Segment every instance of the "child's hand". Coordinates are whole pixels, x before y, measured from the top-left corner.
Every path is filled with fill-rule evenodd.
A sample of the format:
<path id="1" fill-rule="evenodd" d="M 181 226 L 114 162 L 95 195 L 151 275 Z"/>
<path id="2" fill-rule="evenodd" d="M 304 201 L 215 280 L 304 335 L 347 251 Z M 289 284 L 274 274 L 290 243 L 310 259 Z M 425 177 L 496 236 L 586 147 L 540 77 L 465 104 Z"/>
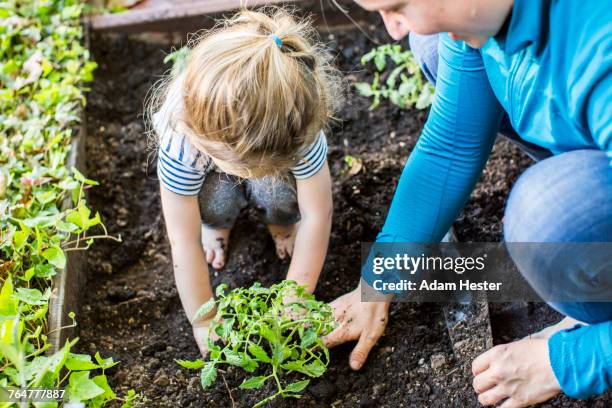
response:
<path id="1" fill-rule="evenodd" d="M 208 353 L 208 340 L 209 336 L 214 340 L 218 337 L 215 332 L 210 332 L 210 327 L 215 314 L 213 314 L 208 318 L 200 319 L 200 320 L 192 324 L 193 332 L 196 342 L 201 353 L 203 357 L 206 357 Z"/>
<path id="2" fill-rule="evenodd" d="M 283 294 L 283 302 L 284 308 L 283 315 L 290 318 L 292 320 L 298 320 L 304 316 L 305 316 L 306 312 L 305 308 L 301 306 L 302 302 L 304 301 L 303 297 L 299 296 L 292 288 L 287 288 Z"/>

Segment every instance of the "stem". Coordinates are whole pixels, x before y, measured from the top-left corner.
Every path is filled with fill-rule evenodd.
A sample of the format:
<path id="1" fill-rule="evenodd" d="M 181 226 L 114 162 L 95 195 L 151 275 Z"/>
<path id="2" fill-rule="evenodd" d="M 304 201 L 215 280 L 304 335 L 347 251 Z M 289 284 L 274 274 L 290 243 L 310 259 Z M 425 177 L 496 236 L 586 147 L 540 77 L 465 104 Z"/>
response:
<path id="1" fill-rule="evenodd" d="M 86 235 L 82 237 L 75 240 L 68 241 L 63 243 L 62 246 L 64 247 L 76 243 L 78 247 L 78 245 L 79 241 L 89 239 L 109 239 L 113 240 L 117 242 L 122 242 L 122 240 L 120 236 L 116 237 L 105 234 L 106 235 L 96 235 L 88 236 Z M 81 249 L 83 248 L 72 247 L 74 248 L 69 248 L 65 249 L 66 251 L 76 249 Z"/>

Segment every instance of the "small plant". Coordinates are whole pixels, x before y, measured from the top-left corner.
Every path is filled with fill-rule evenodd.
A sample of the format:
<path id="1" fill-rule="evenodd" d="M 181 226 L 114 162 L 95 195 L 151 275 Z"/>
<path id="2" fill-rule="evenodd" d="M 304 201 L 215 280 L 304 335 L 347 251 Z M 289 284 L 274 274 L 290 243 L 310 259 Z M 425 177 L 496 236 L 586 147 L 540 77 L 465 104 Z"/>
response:
<path id="1" fill-rule="evenodd" d="M 216 299 L 211 299 L 200 308 L 194 319 L 207 315 L 216 307 L 217 312 L 209 331 L 218 337 L 218 341 L 208 337 L 209 361 L 177 361 L 181 366 L 191 369 L 201 369 L 201 384 L 206 389 L 216 380 L 218 366 L 227 365 L 240 367 L 251 374 L 261 366 L 260 375 L 247 378 L 240 384 L 240 389 L 259 389 L 271 380 L 277 387 L 277 392 L 258 402 L 254 407 L 262 406 L 278 396 L 298 398 L 309 383 L 308 377 L 319 377 L 326 371 L 329 360 L 329 352 L 321 338 L 333 330 L 334 322 L 331 306 L 316 299 L 293 281 L 284 281 L 267 289 L 257 282 L 249 288 L 238 288 L 226 293 L 226 284 L 216 288 Z M 284 378 L 295 372 L 303 379 L 289 383 Z"/>
<path id="2" fill-rule="evenodd" d="M 184 46 L 175 50 L 166 56 L 163 61 L 163 64 L 172 63 L 172 74 L 176 75 L 182 72 L 186 67 L 191 54 L 191 50 L 188 46 Z"/>
<path id="3" fill-rule="evenodd" d="M 386 44 L 373 49 L 361 58 L 361 64 L 365 66 L 372 61 L 376 70 L 372 84 L 363 81 L 354 85 L 360 96 L 373 97 L 373 102 L 369 110 L 376 109 L 380 105 L 381 99 L 388 99 L 394 104 L 403 109 L 414 107 L 418 109 L 424 109 L 430 106 L 433 99 L 434 89 L 432 85 L 424 80 L 419 66 L 414 59 L 411 51 L 402 49 L 401 45 Z M 381 78 L 388 66 L 389 58 L 394 63 L 394 67 L 383 82 Z"/>

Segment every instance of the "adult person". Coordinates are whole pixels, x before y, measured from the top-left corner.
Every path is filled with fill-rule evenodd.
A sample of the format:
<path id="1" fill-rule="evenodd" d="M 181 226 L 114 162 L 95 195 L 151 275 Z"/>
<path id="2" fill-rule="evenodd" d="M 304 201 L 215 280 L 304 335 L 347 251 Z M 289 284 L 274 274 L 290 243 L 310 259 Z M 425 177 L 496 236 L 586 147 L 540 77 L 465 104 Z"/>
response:
<path id="1" fill-rule="evenodd" d="M 600 0 L 355 0 L 364 9 L 380 12 L 390 35 L 397 41 L 411 33 L 411 45 L 425 72 L 436 85 L 436 94 L 425 128 L 404 169 L 383 228 L 376 242 L 439 242 L 461 210 L 480 175 L 505 116 L 537 161 L 518 179 L 510 195 L 504 215 L 504 239 L 508 242 L 611 242 L 612 233 L 612 7 Z M 561 391 L 578 399 L 605 392 L 612 384 L 612 302 L 559 302 L 550 304 L 569 318 L 535 336 L 492 348 L 473 361 L 474 387 L 484 405 L 501 403 L 504 408 L 526 406 L 549 399 Z M 352 369 L 360 369 L 387 324 L 389 302 L 361 302 L 360 286 L 332 302 L 340 325 L 326 340 L 330 346 L 358 339 L 349 361 Z M 585 271 L 596 271 L 590 277 L 570 275 L 577 269 L 535 256 L 530 262 L 516 263 L 529 282 L 538 282 L 538 276 L 578 284 L 577 298 L 585 298 L 602 286 L 609 288 L 612 271 L 612 258 L 585 259 L 578 254 L 574 257 Z M 422 36 L 441 32 L 436 38 Z"/>

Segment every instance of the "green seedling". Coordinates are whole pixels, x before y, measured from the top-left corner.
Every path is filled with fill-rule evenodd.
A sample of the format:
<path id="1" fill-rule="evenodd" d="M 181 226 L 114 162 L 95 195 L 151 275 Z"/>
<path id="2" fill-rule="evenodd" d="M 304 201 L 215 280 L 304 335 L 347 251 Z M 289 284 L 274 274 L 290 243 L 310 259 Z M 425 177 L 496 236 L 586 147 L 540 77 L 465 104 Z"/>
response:
<path id="1" fill-rule="evenodd" d="M 382 99 L 388 99 L 394 104 L 403 109 L 411 108 L 424 109 L 430 106 L 433 100 L 434 90 L 433 86 L 424 80 L 419 66 L 414 59 L 411 51 L 402 49 L 401 45 L 387 44 L 373 49 L 361 58 L 361 64 L 365 66 L 373 62 L 375 70 L 373 83 L 362 82 L 354 84 L 357 91 L 361 96 L 374 98 L 369 110 L 377 108 L 380 104 Z M 393 67 L 387 76 L 386 71 L 389 67 L 389 60 L 393 63 Z M 386 76 L 384 83 L 381 79 Z"/>
<path id="2" fill-rule="evenodd" d="M 101 407 L 112 401 L 122 401 L 126 407 L 133 406 L 138 399 L 137 395 L 120 398 L 109 387 L 104 371 L 116 364 L 114 360 L 72 352 L 76 339 L 70 341 L 53 354 L 46 354 L 53 345 L 49 343 L 48 312 L 54 276 L 66 267 L 68 251 L 86 250 L 96 238 L 110 238 L 98 213 L 90 209 L 86 201 L 85 190 L 97 183 L 68 166 L 72 137 L 79 121 L 78 113 L 85 103 L 86 83 L 92 80 L 96 63 L 89 60 L 89 51 L 82 44 L 82 29 L 80 22 L 83 2 L 74 0 L 20 1 L 3 1 L 0 10 L 0 141 L 0 387 L 37 388 L 66 388 L 65 401 L 86 404 L 92 407 Z M 57 403 L 48 402 L 36 406 L 57 407 Z M 73 206 L 67 209 L 64 204 L 71 201 Z M 15 405 L 10 403 L 0 403 L 1 407 Z"/>
<path id="3" fill-rule="evenodd" d="M 334 321 L 331 306 L 316 299 L 293 281 L 284 281 L 269 288 L 262 287 L 258 282 L 249 288 L 239 288 L 226 292 L 226 284 L 216 288 L 216 299 L 211 299 L 200 308 L 194 319 L 208 315 L 216 306 L 217 311 L 209 331 L 219 337 L 214 341 L 211 336 L 207 339 L 209 352 L 208 361 L 177 361 L 182 367 L 201 370 L 201 384 L 206 389 L 216 380 L 218 367 L 225 365 L 240 367 L 248 373 L 258 370 L 258 374 L 247 378 L 240 385 L 240 389 L 260 389 L 269 381 L 276 386 L 276 392 L 253 406 L 259 407 L 279 396 L 283 397 L 300 398 L 302 392 L 310 382 L 310 378 L 320 377 L 326 371 L 329 360 L 329 352 L 321 339 L 334 329 Z M 288 382 L 286 377 L 291 374 L 297 374 L 298 381 Z"/>
<path id="4" fill-rule="evenodd" d="M 188 46 L 184 46 L 172 52 L 164 57 L 163 64 L 172 63 L 172 74 L 176 75 L 181 72 L 185 69 L 189 60 L 191 54 L 191 50 Z"/>

